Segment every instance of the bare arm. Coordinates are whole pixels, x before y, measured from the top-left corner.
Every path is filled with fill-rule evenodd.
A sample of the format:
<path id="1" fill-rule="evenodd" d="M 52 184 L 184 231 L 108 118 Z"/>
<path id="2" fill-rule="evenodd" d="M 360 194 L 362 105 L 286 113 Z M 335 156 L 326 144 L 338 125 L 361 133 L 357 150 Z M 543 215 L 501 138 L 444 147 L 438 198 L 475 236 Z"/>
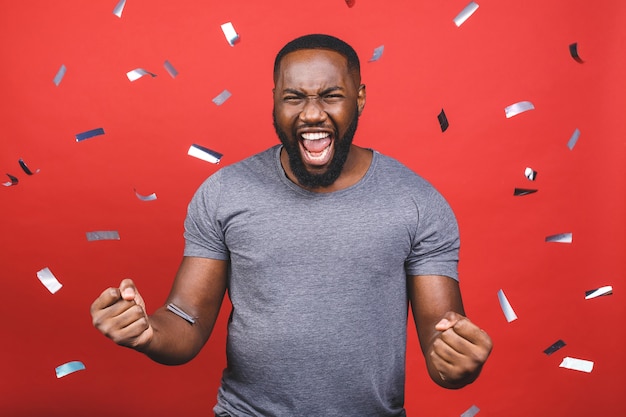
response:
<path id="1" fill-rule="evenodd" d="M 108 288 L 94 302 L 91 307 L 92 320 L 95 327 L 118 344 L 144 353 L 157 362 L 170 365 L 182 364 L 194 358 L 210 336 L 220 310 L 226 287 L 228 262 L 194 257 L 184 257 L 178 271 L 166 303 L 172 303 L 196 319 L 194 324 L 189 323 L 163 306 L 158 309 L 150 316 L 146 315 L 145 303 L 131 280 L 127 279 L 122 282 L 119 288 Z"/>
<path id="2" fill-rule="evenodd" d="M 425 358 L 429 374 L 435 383 L 443 387 L 453 389 L 460 388 L 474 381 L 478 376 L 492 349 L 492 341 L 486 333 L 465 317 L 463 305 L 458 282 L 445 276 L 409 276 L 407 279 L 409 296 L 422 351 Z"/>

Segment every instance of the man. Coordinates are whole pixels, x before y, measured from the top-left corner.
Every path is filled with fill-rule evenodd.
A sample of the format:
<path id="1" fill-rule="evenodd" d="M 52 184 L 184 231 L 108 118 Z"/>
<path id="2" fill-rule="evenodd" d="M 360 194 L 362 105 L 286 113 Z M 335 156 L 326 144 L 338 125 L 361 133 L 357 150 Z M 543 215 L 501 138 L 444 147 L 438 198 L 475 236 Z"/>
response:
<path id="1" fill-rule="evenodd" d="M 274 125 L 282 144 L 218 171 L 203 183 L 189 205 L 185 227 L 186 251 L 166 304 L 148 318 L 143 300 L 131 280 L 124 280 L 118 288 L 109 288 L 92 304 L 93 325 L 115 342 L 137 350 L 164 364 L 179 364 L 192 360 L 209 338 L 226 290 L 233 305 L 228 325 L 227 362 L 214 411 L 219 416 L 403 416 L 407 314 L 410 302 L 429 374 L 436 383 L 447 388 L 459 388 L 474 381 L 492 349 L 490 337 L 465 317 L 457 277 L 459 239 L 456 221 L 448 204 L 432 186 L 395 160 L 352 144 L 359 116 L 365 107 L 366 89 L 361 83 L 359 61 L 355 51 L 341 40 L 325 35 L 307 35 L 290 42 L 277 54 L 274 71 Z"/>

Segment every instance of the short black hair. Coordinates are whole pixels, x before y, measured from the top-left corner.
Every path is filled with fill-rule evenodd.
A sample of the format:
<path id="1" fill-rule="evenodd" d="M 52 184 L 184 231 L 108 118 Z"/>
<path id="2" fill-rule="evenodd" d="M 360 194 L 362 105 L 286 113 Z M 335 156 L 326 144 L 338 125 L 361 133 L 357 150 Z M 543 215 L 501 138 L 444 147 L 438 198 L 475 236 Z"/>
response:
<path id="1" fill-rule="evenodd" d="M 280 64 L 284 56 L 294 51 L 310 49 L 324 49 L 334 51 L 342 55 L 346 58 L 349 71 L 354 72 L 360 78 L 360 62 L 356 51 L 348 44 L 342 40 L 333 36 L 322 34 L 309 34 L 297 38 L 289 42 L 280 50 L 276 56 L 274 64 L 274 79 L 276 80 L 278 75 Z"/>

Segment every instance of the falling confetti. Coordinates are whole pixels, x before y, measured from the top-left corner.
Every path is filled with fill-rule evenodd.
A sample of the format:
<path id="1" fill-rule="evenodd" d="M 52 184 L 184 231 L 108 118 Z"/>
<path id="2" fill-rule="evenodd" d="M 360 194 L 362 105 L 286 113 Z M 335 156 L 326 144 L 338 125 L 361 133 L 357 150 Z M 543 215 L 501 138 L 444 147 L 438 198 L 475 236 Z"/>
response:
<path id="1" fill-rule="evenodd" d="M 195 324 L 195 318 L 183 311 L 182 309 L 175 305 L 171 303 L 170 302 L 167 306 L 167 310 L 171 311 L 172 312 L 178 316 L 182 318 L 191 324 Z"/>
<path id="2" fill-rule="evenodd" d="M 66 71 L 66 67 L 63 63 L 57 72 L 53 80 L 54 84 L 58 87 L 65 75 Z"/>
<path id="3" fill-rule="evenodd" d="M 605 286 L 596 289 L 590 290 L 585 292 L 585 299 L 591 299 L 602 296 L 606 296 L 611 295 L 613 294 L 613 290 L 612 286 Z"/>
<path id="4" fill-rule="evenodd" d="M 559 366 L 563 368 L 585 372 L 589 373 L 593 370 L 594 362 L 591 361 L 574 358 L 569 357 L 565 357 Z"/>
<path id="5" fill-rule="evenodd" d="M 535 109 L 534 104 L 529 101 L 521 101 L 506 107 L 505 112 L 506 118 L 510 118 L 524 112 Z"/>
<path id="6" fill-rule="evenodd" d="M 57 378 L 61 378 L 77 371 L 84 370 L 86 369 L 84 364 L 79 361 L 71 361 L 59 366 L 55 370 Z"/>
<path id="7" fill-rule="evenodd" d="M 515 188 L 514 191 L 514 196 L 522 196 L 530 194 L 535 193 L 539 190 L 535 189 L 529 189 L 519 188 Z"/>
<path id="8" fill-rule="evenodd" d="M 220 161 L 223 155 L 217 152 L 211 150 L 202 146 L 194 144 L 189 147 L 188 154 L 189 155 L 197 158 L 211 163 L 218 164 Z"/>
<path id="9" fill-rule="evenodd" d="M 224 90 L 217 96 L 212 99 L 213 103 L 214 103 L 219 106 L 221 106 L 224 102 L 230 98 L 232 94 L 227 90 Z"/>
<path id="10" fill-rule="evenodd" d="M 91 130 L 80 133 L 75 135 L 76 139 L 76 143 L 96 136 L 102 135 L 106 134 L 105 133 L 103 128 L 97 128 Z"/>
<path id="11" fill-rule="evenodd" d="M 136 189 L 134 189 L 136 197 L 140 200 L 143 201 L 152 201 L 157 199 L 157 197 L 156 193 L 148 194 L 150 195 L 143 195 L 139 193 L 138 193 Z"/>
<path id="12" fill-rule="evenodd" d="M 2 185 L 8 187 L 17 185 L 19 183 L 19 179 L 16 177 L 12 175 L 7 173 L 6 175 L 9 177 L 10 180 L 11 181 L 2 183 Z"/>
<path id="13" fill-rule="evenodd" d="M 578 45 L 577 43 L 573 43 L 569 45 L 569 50 L 570 54 L 574 60 L 580 63 L 584 63 L 584 62 L 579 55 L 578 50 Z"/>
<path id="14" fill-rule="evenodd" d="M 479 5 L 472 1 L 454 18 L 454 22 L 457 27 L 459 27 L 478 9 Z"/>
<path id="15" fill-rule="evenodd" d="M 31 171 L 28 167 L 23 160 L 24 159 L 19 159 L 18 164 L 19 162 L 19 164 L 27 175 L 33 175 L 39 172 L 41 170 L 39 169 L 38 169 L 34 172 Z"/>
<path id="16" fill-rule="evenodd" d="M 580 136 L 580 132 L 579 129 L 576 128 L 575 130 L 568 141 L 567 145 L 570 150 L 574 150 L 573 149 L 577 142 Z"/>
<path id="17" fill-rule="evenodd" d="M 370 62 L 378 61 L 381 58 L 384 51 L 384 45 L 382 45 L 378 47 L 373 51 L 373 54 L 369 61 Z"/>
<path id="18" fill-rule="evenodd" d="M 444 111 L 444 109 L 442 109 L 440 113 L 439 113 L 437 117 L 441 128 L 441 131 L 444 132 L 448 129 L 449 125 L 449 122 L 446 115 Z"/>
<path id="19" fill-rule="evenodd" d="M 178 72 L 168 60 L 167 59 L 164 63 L 164 66 L 169 75 L 173 78 L 175 78 L 178 74 Z"/>
<path id="20" fill-rule="evenodd" d="M 235 45 L 235 43 L 239 41 L 240 38 L 239 35 L 234 28 L 233 24 L 230 22 L 228 22 L 221 25 L 221 28 L 223 32 L 226 39 L 231 47 Z"/>
<path id="21" fill-rule="evenodd" d="M 113 11 L 113 14 L 120 18 L 122 17 L 123 10 L 125 6 L 126 0 L 120 0 L 115 7 Z"/>
<path id="22" fill-rule="evenodd" d="M 535 181 L 537 174 L 537 172 L 531 168 L 530 167 L 526 167 L 528 168 L 525 168 L 524 174 L 528 180 L 533 181 Z"/>
<path id="23" fill-rule="evenodd" d="M 146 75 L 150 75 L 153 78 L 157 76 L 157 75 L 145 70 L 145 69 L 141 68 L 137 68 L 135 69 L 130 71 L 126 73 L 127 78 L 132 82 L 133 82 L 142 77 Z"/>
<path id="24" fill-rule="evenodd" d="M 37 277 L 46 288 L 53 294 L 62 288 L 62 285 L 55 276 L 50 270 L 50 269 L 46 267 L 41 270 L 37 272 Z"/>
<path id="25" fill-rule="evenodd" d="M 561 233 L 563 234 L 558 234 L 547 236 L 545 239 L 546 242 L 569 243 L 572 243 L 573 238 L 573 234 L 571 233 Z"/>
<path id="26" fill-rule="evenodd" d="M 473 405 L 470 408 L 460 415 L 460 417 L 473 417 L 477 415 L 480 410 L 477 406 Z"/>
<path id="27" fill-rule="evenodd" d="M 86 235 L 88 241 L 113 240 L 120 240 L 119 232 L 115 231 L 93 231 L 91 232 L 87 232 Z"/>
<path id="28" fill-rule="evenodd" d="M 565 343 L 563 340 L 558 340 L 558 341 L 554 343 L 543 351 L 546 355 L 550 355 L 567 345 Z"/>
<path id="29" fill-rule="evenodd" d="M 505 316 L 506 320 L 510 323 L 518 318 L 512 307 L 509 302 L 502 289 L 498 290 L 498 297 L 501 308 Z"/>

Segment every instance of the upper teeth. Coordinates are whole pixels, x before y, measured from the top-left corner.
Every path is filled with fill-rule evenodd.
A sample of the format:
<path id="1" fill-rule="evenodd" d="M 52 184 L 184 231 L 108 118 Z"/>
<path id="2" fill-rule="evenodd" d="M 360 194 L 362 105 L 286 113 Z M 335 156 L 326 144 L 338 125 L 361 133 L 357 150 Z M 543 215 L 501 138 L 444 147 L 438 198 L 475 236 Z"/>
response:
<path id="1" fill-rule="evenodd" d="M 317 140 L 325 138 L 329 136 L 329 133 L 325 132 L 311 132 L 309 133 L 304 133 L 303 132 L 302 137 L 307 140 Z"/>

